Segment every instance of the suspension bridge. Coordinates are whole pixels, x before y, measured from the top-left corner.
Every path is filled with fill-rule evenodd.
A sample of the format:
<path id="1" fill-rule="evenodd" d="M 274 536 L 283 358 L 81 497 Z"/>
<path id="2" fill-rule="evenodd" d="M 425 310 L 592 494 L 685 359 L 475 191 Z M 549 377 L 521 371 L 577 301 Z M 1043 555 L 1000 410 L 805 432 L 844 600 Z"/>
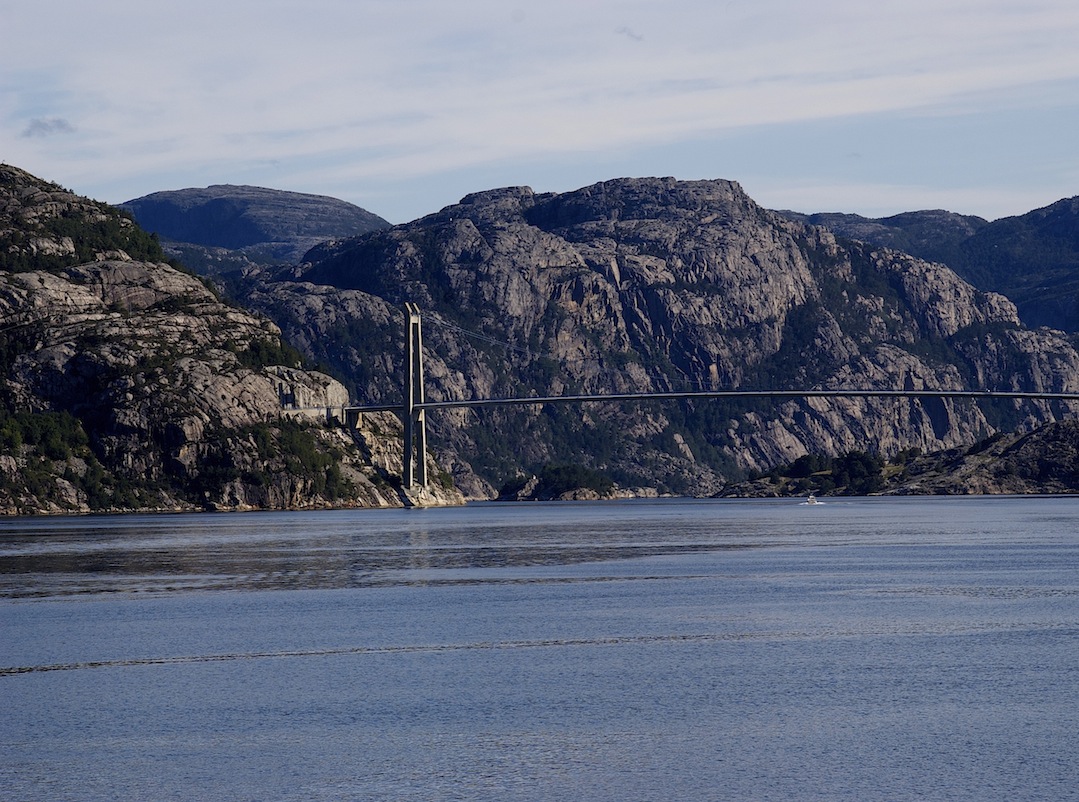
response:
<path id="1" fill-rule="evenodd" d="M 361 414 L 376 412 L 396 412 L 402 417 L 404 446 L 402 484 L 406 491 L 424 490 L 428 487 L 426 413 L 434 410 L 518 405 L 575 404 L 594 402 L 741 399 L 867 398 L 1005 400 L 1031 400 L 1079 402 L 1079 392 L 1030 392 L 1024 391 L 841 389 L 683 391 L 485 398 L 461 400 L 425 401 L 422 349 L 422 324 L 420 308 L 411 303 L 405 303 L 406 321 L 404 403 L 371 405 L 349 405 L 340 410 L 353 427 Z"/>

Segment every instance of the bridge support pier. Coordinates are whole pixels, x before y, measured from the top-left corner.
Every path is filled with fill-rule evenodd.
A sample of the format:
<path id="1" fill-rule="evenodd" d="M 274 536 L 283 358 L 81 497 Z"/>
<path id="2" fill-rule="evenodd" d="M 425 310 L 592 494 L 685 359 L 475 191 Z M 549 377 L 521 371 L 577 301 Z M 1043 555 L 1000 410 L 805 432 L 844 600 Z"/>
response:
<path id="1" fill-rule="evenodd" d="M 407 492 L 418 487 L 426 491 L 428 485 L 427 470 L 427 442 L 424 409 L 416 407 L 424 403 L 424 393 L 421 320 L 419 308 L 411 303 L 405 303 L 406 329 L 404 407 L 402 416 L 404 427 L 404 448 L 402 474 L 402 487 Z"/>
<path id="2" fill-rule="evenodd" d="M 361 421 L 361 412 L 357 410 L 346 407 L 341 408 L 341 419 L 345 427 L 351 431 L 358 429 Z"/>

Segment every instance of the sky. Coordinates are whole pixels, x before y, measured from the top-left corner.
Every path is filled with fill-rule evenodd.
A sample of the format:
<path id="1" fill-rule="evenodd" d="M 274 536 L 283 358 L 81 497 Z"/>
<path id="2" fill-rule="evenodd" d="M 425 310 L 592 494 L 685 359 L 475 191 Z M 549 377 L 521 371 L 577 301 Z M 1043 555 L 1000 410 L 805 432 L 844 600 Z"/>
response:
<path id="1" fill-rule="evenodd" d="M 523 184 L 539 192 L 564 192 L 612 178 L 656 176 L 735 179 L 761 205 L 775 209 L 848 212 L 877 217 L 918 209 L 942 209 L 993 219 L 1020 214 L 1079 194 L 1079 4 L 1072 0 L 600 0 L 184 0 L 0 0 L 0 160 L 97 200 L 118 203 L 157 191 L 220 184 L 244 184 L 340 197 L 398 224 L 437 211 L 472 192 Z"/>

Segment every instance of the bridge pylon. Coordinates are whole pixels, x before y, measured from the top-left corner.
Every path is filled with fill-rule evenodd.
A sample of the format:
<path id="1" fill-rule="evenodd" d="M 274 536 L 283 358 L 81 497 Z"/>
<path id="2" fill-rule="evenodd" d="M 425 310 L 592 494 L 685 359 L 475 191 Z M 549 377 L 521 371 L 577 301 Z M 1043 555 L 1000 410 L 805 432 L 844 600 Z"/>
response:
<path id="1" fill-rule="evenodd" d="M 424 403 L 424 384 L 422 354 L 422 331 L 420 309 L 414 304 L 405 302 L 406 320 L 405 376 L 403 420 L 404 430 L 404 448 L 402 474 L 402 485 L 406 492 L 418 487 L 426 490 L 428 485 L 427 470 L 427 444 Z"/>

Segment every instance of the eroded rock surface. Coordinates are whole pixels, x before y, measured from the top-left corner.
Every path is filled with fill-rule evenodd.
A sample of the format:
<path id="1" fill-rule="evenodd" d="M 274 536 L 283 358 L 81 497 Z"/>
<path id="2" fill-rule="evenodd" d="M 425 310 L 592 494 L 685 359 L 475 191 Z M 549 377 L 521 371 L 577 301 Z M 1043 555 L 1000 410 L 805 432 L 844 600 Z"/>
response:
<path id="1" fill-rule="evenodd" d="M 270 320 L 224 303 L 198 278 L 161 261 L 138 260 L 116 246 L 130 241 L 152 247 L 149 238 L 139 239 L 131 222 L 114 211 L 5 166 L 0 177 L 0 241 L 6 269 L 0 271 L 0 511 L 48 512 L 120 509 L 222 509 L 297 508 L 336 505 L 397 506 L 405 502 L 400 490 L 400 423 L 392 413 L 364 417 L 358 432 L 324 424 L 350 400 L 347 388 L 326 374 L 301 368 L 300 353 L 283 342 L 279 328 Z M 96 225 L 110 236 L 99 239 L 106 247 L 84 261 Z M 454 489 L 433 488 L 431 502 L 460 501 Z"/>
<path id="2" fill-rule="evenodd" d="M 479 193 L 422 220 L 314 249 L 304 263 L 257 285 L 248 300 L 274 318 L 294 342 L 349 376 L 355 396 L 375 400 L 399 396 L 403 301 L 424 309 L 428 397 L 434 400 L 510 396 L 727 389 L 1079 389 L 1079 354 L 1060 332 L 1023 329 L 1012 304 L 1001 295 L 979 292 L 946 267 L 878 246 L 841 241 L 825 230 L 759 208 L 735 182 L 624 178 L 561 194 L 537 194 L 525 186 Z M 1070 410 L 1044 404 L 840 399 L 781 402 L 737 401 L 469 410 L 431 414 L 432 439 L 440 459 L 470 493 L 493 495 L 503 479 L 548 463 L 575 462 L 608 472 L 620 485 L 708 495 L 741 470 L 765 470 L 806 453 L 869 449 L 886 454 L 917 446 L 925 452 L 968 445 L 997 431 L 1048 422 Z"/>

